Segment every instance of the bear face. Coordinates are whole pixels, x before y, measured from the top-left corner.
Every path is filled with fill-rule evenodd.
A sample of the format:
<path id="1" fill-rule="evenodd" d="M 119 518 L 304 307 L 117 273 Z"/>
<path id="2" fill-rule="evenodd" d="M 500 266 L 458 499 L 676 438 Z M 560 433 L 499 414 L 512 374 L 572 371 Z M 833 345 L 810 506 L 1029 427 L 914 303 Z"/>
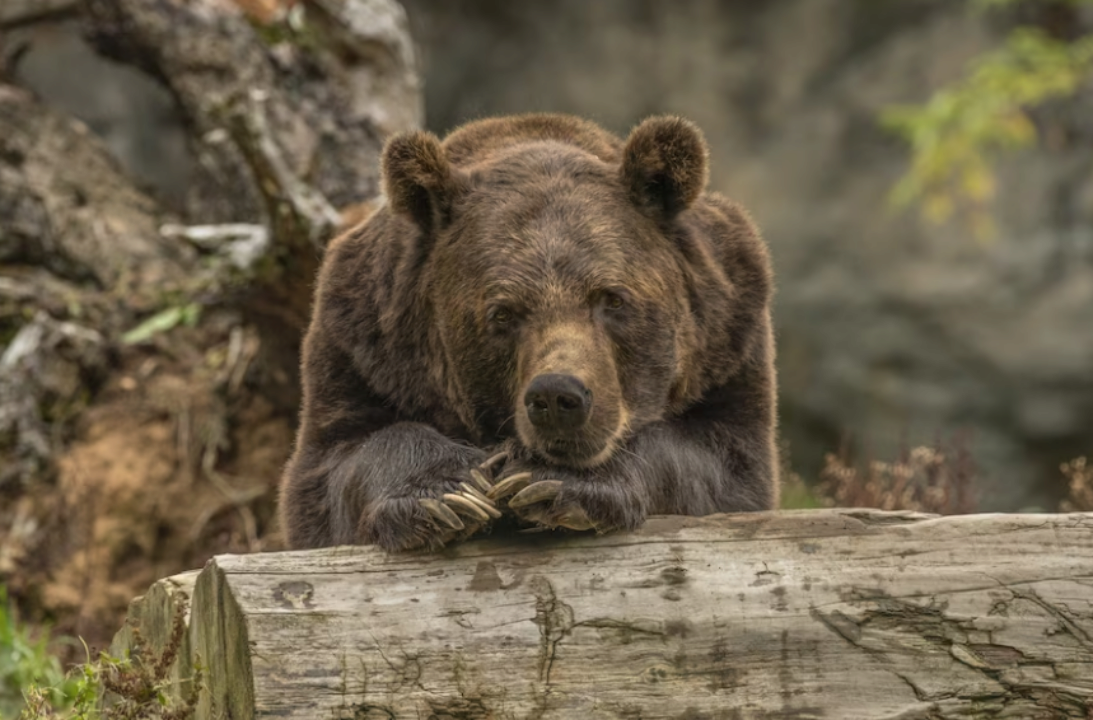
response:
<path id="1" fill-rule="evenodd" d="M 545 147 L 505 159 L 471 179 L 471 188 L 453 214 L 451 233 L 439 244 L 423 278 L 430 289 L 442 344 L 460 362 L 452 363 L 456 382 L 479 425 L 492 424 L 500 438 L 515 430 L 526 447 L 553 461 L 578 467 L 598 464 L 607 459 L 629 431 L 662 416 L 680 369 L 680 340 L 693 332 L 684 302 L 668 289 L 683 284 L 683 273 L 675 253 L 655 222 L 635 208 L 610 168 L 578 152 L 560 154 Z"/>
<path id="2" fill-rule="evenodd" d="M 419 282 L 428 291 L 437 344 L 446 361 L 452 404 L 464 409 L 463 422 L 478 429 L 487 442 L 516 434 L 524 447 L 547 461 L 574 467 L 592 467 L 606 462 L 633 431 L 662 418 L 680 396 L 696 330 L 687 295 L 677 291 L 689 285 L 680 229 L 672 224 L 676 216 L 693 202 L 705 181 L 705 146 L 695 127 L 671 119 L 640 127 L 623 152 L 628 161 L 622 168 L 582 149 L 542 140 L 503 149 L 461 171 L 452 168 L 436 140 L 421 134 L 405 147 L 391 146 L 386 167 L 393 205 L 411 217 L 431 240 Z"/>
<path id="3" fill-rule="evenodd" d="M 654 118 L 639 125 L 624 141 L 583 120 L 555 114 L 479 120 L 441 140 L 426 132 L 408 133 L 389 140 L 382 159 L 387 206 L 330 244 L 323 262 L 302 361 L 304 400 L 295 451 L 282 480 L 281 514 L 291 547 L 374 542 L 389 550 L 438 545 L 468 537 L 502 515 L 538 526 L 604 530 L 637 527 L 649 513 L 701 514 L 767 509 L 776 503 L 774 346 L 770 320 L 771 272 L 765 244 L 741 207 L 706 191 L 706 145 L 696 126 L 677 118 Z"/>

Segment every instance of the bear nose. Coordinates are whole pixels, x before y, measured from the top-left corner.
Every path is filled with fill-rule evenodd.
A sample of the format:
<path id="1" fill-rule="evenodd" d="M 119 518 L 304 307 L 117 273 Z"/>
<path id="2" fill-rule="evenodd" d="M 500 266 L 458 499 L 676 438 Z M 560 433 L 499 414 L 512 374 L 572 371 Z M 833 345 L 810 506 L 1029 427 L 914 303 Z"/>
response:
<path id="1" fill-rule="evenodd" d="M 577 429 L 588 420 L 592 403 L 592 392 L 576 377 L 560 374 L 543 374 L 534 378 L 528 387 L 524 400 L 529 419 L 537 429 L 551 431 L 568 431 Z"/>

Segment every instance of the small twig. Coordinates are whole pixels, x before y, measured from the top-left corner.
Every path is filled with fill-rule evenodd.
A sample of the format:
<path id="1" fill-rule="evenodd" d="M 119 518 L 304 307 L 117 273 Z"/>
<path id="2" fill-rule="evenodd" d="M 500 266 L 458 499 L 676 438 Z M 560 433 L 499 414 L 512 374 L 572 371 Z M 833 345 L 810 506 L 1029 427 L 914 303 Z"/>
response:
<path id="1" fill-rule="evenodd" d="M 246 333 L 242 328 L 236 327 L 231 332 L 227 362 L 226 384 L 228 395 L 233 396 L 237 394 L 245 378 L 247 371 L 258 353 L 261 345 L 259 337 L 253 333 Z"/>
<path id="2" fill-rule="evenodd" d="M 188 483 L 192 484 L 194 479 L 192 459 L 190 450 L 192 431 L 192 416 L 190 403 L 184 401 L 176 416 L 176 451 L 180 462 L 184 464 L 185 471 Z"/>

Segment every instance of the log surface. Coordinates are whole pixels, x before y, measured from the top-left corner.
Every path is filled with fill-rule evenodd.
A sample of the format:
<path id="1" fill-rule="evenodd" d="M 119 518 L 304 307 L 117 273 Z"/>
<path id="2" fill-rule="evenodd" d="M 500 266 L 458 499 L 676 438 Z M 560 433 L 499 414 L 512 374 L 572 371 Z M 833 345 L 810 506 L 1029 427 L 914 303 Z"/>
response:
<path id="1" fill-rule="evenodd" d="M 694 518 L 654 518 L 639 532 L 598 537 L 540 535 L 484 539 L 436 553 L 386 555 L 370 547 L 217 557 L 203 571 L 193 592 L 192 649 L 210 671 L 199 717 L 378 718 L 924 718 L 1088 718 L 1093 709 L 1093 514 L 930 516 L 857 510 L 824 510 Z"/>

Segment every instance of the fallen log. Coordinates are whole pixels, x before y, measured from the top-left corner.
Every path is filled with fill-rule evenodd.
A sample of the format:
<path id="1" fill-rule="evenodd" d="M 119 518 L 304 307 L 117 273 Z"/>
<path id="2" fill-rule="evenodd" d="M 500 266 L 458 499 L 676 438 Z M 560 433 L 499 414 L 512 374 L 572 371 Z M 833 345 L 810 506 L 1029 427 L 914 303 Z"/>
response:
<path id="1" fill-rule="evenodd" d="M 177 662 L 205 668 L 198 718 L 826 718 L 1093 718 L 1093 514 L 935 516 L 862 510 L 822 510 L 692 518 L 656 517 L 638 532 L 597 537 L 540 535 L 486 538 L 434 553 L 386 554 L 369 547 L 215 557 L 200 574 L 162 581 L 131 609 L 153 645 L 163 642 L 180 597 L 192 595 L 188 644 Z M 115 650 L 125 650 L 130 633 L 122 631 Z"/>

